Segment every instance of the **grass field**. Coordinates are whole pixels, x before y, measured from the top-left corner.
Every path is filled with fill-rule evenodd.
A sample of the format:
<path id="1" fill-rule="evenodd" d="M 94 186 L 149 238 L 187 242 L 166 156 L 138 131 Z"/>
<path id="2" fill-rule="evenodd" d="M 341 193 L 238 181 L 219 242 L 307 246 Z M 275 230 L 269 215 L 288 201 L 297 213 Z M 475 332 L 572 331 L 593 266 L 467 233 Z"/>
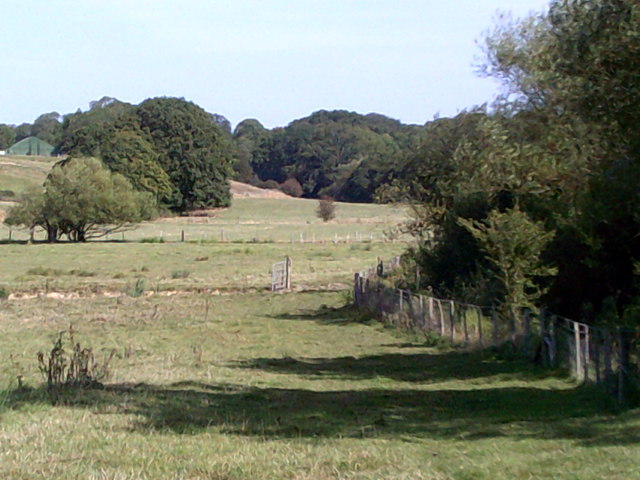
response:
<path id="1" fill-rule="evenodd" d="M 1 316 L 0 361 L 3 366 L 4 391 L 0 392 L 0 478 L 95 479 L 317 479 L 340 478 L 379 479 L 518 479 L 541 478 L 572 479 L 638 479 L 640 424 L 637 411 L 612 415 L 599 391 L 577 386 L 567 378 L 487 354 L 434 349 L 376 323 L 366 322 L 344 309 L 345 293 L 316 291 L 281 295 L 258 292 L 217 296 L 193 294 L 170 297 L 108 298 L 61 300 L 42 298 L 4 303 Z M 72 322 L 82 344 L 90 343 L 101 355 L 114 349 L 113 376 L 104 388 L 63 392 L 53 397 L 43 388 L 35 367 L 35 351 L 49 349 L 57 333 Z M 16 376 L 22 375 L 23 388 L 16 388 Z"/>
<path id="2" fill-rule="evenodd" d="M 0 243 L 0 336 L 0 479 L 45 479 L 455 479 L 640 479 L 640 411 L 618 412 L 600 390 L 576 384 L 560 372 L 551 372 L 490 352 L 469 352 L 434 346 L 427 339 L 394 330 L 349 309 L 349 287 L 355 272 L 401 252 L 407 245 L 364 238 L 389 230 L 404 217 L 404 210 L 378 206 L 339 205 L 337 221 L 322 225 L 314 216 L 316 202 L 286 199 L 241 199 L 203 225 L 185 218 L 168 219 L 143 226 L 124 241 L 50 244 Z M 113 352 L 109 378 L 93 388 L 50 390 L 44 386 L 36 358 L 37 352 L 49 353 L 56 338 L 72 325 L 80 345 L 92 347 L 99 361 Z M 293 259 L 293 293 L 273 294 L 268 291 L 270 266 L 287 255 Z M 357 243 L 332 243 L 334 235 L 358 232 Z M 210 229 L 208 238 L 195 238 L 196 227 Z M 221 229 L 237 238 L 217 239 Z M 316 243 L 299 243 L 300 232 L 307 241 L 316 235 Z M 171 240 L 184 230 L 187 242 Z"/>
<path id="3" fill-rule="evenodd" d="M 317 218 L 315 211 L 318 204 L 317 200 L 304 199 L 236 198 L 230 208 L 217 211 L 213 217 L 180 217 L 166 218 L 141 224 L 131 231 L 113 234 L 102 239 L 110 241 L 129 241 L 154 240 L 168 242 L 178 242 L 182 240 L 182 231 L 186 241 L 223 242 L 265 242 L 290 243 L 333 242 L 380 241 L 385 237 L 391 238 L 392 228 L 407 217 L 407 208 L 381 205 L 336 203 L 336 219 L 326 223 Z M 12 240 L 27 240 L 29 236 L 26 230 L 13 228 L 11 236 Z M 7 240 L 9 236 L 9 227 L 0 225 L 0 240 Z M 37 232 L 36 239 L 45 239 L 43 232 Z"/>

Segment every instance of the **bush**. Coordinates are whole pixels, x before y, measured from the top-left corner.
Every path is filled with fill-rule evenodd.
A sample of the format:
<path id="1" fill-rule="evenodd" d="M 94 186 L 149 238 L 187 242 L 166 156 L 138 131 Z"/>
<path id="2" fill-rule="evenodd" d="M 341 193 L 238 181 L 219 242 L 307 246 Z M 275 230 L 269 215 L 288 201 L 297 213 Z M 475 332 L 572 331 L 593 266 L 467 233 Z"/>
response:
<path id="1" fill-rule="evenodd" d="M 290 196 L 295 197 L 300 197 L 303 193 L 303 189 L 299 181 L 294 178 L 290 178 L 284 181 L 280 186 L 280 190 L 284 193 Z"/>
<path id="2" fill-rule="evenodd" d="M 275 180 L 270 179 L 265 181 L 260 184 L 260 188 L 275 190 L 279 190 L 280 186 Z"/>
<path id="3" fill-rule="evenodd" d="M 317 210 L 317 216 L 326 222 L 335 218 L 335 204 L 333 198 L 326 196 L 320 198 Z"/>

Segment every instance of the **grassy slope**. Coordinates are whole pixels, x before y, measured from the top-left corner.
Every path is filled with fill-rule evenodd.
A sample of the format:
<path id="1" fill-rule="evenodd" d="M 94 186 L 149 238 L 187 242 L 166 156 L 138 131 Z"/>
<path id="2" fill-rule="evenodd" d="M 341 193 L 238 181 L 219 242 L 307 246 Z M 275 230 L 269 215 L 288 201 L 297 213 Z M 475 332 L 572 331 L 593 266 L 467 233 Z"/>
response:
<path id="1" fill-rule="evenodd" d="M 30 187 L 42 185 L 49 170 L 57 160 L 50 157 L 34 157 L 12 156 L 0 156 L 0 190 L 13 191 L 17 196 Z"/>

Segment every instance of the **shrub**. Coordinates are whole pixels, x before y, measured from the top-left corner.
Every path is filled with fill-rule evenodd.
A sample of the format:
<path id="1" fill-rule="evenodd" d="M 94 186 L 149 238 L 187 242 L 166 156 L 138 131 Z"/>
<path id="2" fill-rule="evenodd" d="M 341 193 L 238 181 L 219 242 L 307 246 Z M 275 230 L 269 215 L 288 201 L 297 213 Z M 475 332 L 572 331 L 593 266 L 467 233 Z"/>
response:
<path id="1" fill-rule="evenodd" d="M 284 193 L 290 196 L 295 197 L 300 197 L 303 193 L 303 189 L 301 185 L 297 179 L 293 178 L 290 178 L 284 181 L 280 186 L 280 190 Z"/>
<path id="2" fill-rule="evenodd" d="M 335 218 L 335 204 L 333 198 L 326 196 L 324 196 L 319 199 L 318 207 L 316 212 L 318 217 L 322 219 L 325 223 L 326 222 Z"/>
<path id="3" fill-rule="evenodd" d="M 275 180 L 270 179 L 261 183 L 260 187 L 266 189 L 277 190 L 281 187 L 280 186 Z"/>

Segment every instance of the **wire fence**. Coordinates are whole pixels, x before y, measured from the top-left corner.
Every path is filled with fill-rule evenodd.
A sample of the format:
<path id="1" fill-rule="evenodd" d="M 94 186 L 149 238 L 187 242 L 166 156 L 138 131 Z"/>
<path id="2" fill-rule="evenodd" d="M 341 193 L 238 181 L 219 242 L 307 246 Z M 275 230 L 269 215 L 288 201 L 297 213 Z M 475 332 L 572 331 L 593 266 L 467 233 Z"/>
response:
<path id="1" fill-rule="evenodd" d="M 640 389 L 639 374 L 640 356 L 640 330 L 621 327 L 596 327 L 546 312 L 545 310 L 519 309 L 506 316 L 496 308 L 437 298 L 387 286 L 383 280 L 387 273 L 400 265 L 398 257 L 386 263 L 379 261 L 378 266 L 355 274 L 354 297 L 357 308 L 372 312 L 378 317 L 401 328 L 435 335 L 448 340 L 453 344 L 473 348 L 483 348 L 507 345 L 519 354 L 535 362 L 549 367 L 566 369 L 573 377 L 582 382 L 603 385 L 621 404 L 638 401 Z"/>

